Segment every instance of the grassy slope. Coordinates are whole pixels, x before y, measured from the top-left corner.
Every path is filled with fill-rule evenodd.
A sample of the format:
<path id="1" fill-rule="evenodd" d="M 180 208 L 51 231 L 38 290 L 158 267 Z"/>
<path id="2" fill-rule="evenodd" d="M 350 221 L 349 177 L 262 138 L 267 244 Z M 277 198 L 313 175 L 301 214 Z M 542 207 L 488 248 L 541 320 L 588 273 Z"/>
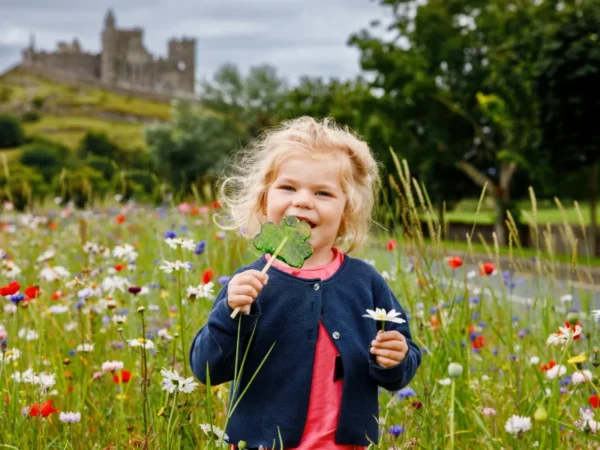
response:
<path id="1" fill-rule="evenodd" d="M 130 150 L 138 149 L 144 146 L 143 129 L 149 122 L 170 120 L 171 106 L 168 102 L 152 101 L 131 96 L 123 96 L 93 88 L 77 88 L 45 78 L 33 75 L 22 69 L 16 69 L 0 77 L 0 100 L 0 111 L 19 115 L 32 108 L 33 98 L 43 98 L 40 122 L 26 123 L 24 127 L 28 137 L 39 135 L 75 148 L 88 130 L 103 131 L 121 147 Z M 11 159 L 18 156 L 18 149 L 8 150 L 7 156 Z"/>

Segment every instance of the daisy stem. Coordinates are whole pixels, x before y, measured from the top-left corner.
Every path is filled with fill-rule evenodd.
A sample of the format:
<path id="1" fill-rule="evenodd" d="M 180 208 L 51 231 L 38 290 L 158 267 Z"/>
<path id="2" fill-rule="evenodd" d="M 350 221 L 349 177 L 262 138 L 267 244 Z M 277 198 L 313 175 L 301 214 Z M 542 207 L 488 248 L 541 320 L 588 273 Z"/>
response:
<path id="1" fill-rule="evenodd" d="M 171 443 L 172 442 L 171 437 L 171 430 L 172 432 L 171 426 L 177 400 L 177 390 L 175 390 L 174 396 L 173 398 L 171 410 L 168 423 L 167 434 L 167 442 Z"/>
<path id="2" fill-rule="evenodd" d="M 145 328 L 144 315 L 143 311 L 140 313 L 142 325 L 142 336 L 144 340 L 144 344 L 142 348 L 142 378 L 143 400 L 143 410 L 144 432 L 144 448 L 147 448 L 148 431 L 147 428 L 147 413 L 146 409 L 148 405 L 147 384 L 147 371 L 146 348 L 146 341 Z"/>
<path id="3" fill-rule="evenodd" d="M 187 360 L 186 356 L 185 335 L 185 324 L 183 306 L 183 301 L 181 291 L 181 269 L 177 273 L 177 290 L 178 300 L 179 316 L 181 332 L 181 343 L 182 357 L 183 371 L 184 377 L 187 377 Z"/>
<path id="4" fill-rule="evenodd" d="M 456 384 L 454 379 L 453 378 L 451 385 L 451 394 L 450 417 L 450 450 L 454 449 L 454 430 L 455 426 L 454 421 L 454 414 L 455 392 L 455 386 Z"/>

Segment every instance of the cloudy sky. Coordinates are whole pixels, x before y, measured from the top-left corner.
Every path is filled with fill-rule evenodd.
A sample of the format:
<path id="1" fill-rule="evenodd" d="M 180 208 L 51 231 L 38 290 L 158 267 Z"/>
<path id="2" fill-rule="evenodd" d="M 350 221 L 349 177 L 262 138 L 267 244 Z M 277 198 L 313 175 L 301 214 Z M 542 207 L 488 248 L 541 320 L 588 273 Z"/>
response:
<path id="1" fill-rule="evenodd" d="M 228 62 L 236 63 L 244 72 L 251 66 L 269 62 L 277 68 L 279 73 L 293 83 L 301 75 L 348 78 L 359 72 L 358 51 L 345 45 L 350 34 L 367 27 L 371 21 L 377 19 L 387 22 L 389 12 L 371 0 L 119 0 L 0 0 L 0 73 L 20 61 L 22 48 L 28 44 L 30 33 L 34 32 L 37 49 L 54 50 L 58 41 L 70 41 L 77 36 L 84 50 L 96 53 L 100 51 L 100 35 L 106 11 L 113 7 L 119 28 L 143 27 L 145 31 L 144 44 L 155 56 L 167 54 L 167 41 L 170 37 L 195 37 L 197 41 L 197 74 L 199 78 L 210 77 L 221 64 Z"/>

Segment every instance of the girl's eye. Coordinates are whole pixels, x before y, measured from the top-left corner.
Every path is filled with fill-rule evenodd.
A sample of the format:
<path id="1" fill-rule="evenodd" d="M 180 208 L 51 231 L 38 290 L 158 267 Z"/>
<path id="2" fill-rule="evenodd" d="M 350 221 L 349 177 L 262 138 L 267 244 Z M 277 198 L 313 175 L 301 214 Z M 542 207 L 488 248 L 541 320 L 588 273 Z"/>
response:
<path id="1" fill-rule="evenodd" d="M 291 190 L 295 189 L 291 186 L 287 185 L 282 185 L 284 186 L 280 186 L 280 189 L 287 190 Z"/>
<path id="2" fill-rule="evenodd" d="M 325 191 L 318 191 L 317 193 L 318 195 L 327 196 L 331 196 L 331 194 L 329 192 Z"/>

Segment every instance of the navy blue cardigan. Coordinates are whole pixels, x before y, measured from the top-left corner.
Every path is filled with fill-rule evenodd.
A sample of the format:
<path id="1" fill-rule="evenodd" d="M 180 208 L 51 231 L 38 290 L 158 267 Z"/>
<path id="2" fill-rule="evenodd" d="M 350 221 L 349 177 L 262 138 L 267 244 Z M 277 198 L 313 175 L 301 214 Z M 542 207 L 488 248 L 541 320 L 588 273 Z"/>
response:
<path id="1" fill-rule="evenodd" d="M 400 390 L 411 381 L 421 361 L 420 349 L 412 341 L 408 324 L 386 323 L 386 330 L 396 329 L 406 337 L 409 349 L 404 361 L 393 368 L 379 367 L 369 349 L 381 323 L 361 316 L 369 309 L 381 308 L 403 312 L 400 317 L 406 319 L 404 312 L 385 280 L 371 265 L 346 254 L 343 263 L 333 276 L 326 280 L 297 278 L 274 267 L 269 268 L 269 280 L 257 297 L 248 315 L 241 314 L 235 319 L 229 318 L 232 311 L 227 302 L 227 285 L 222 286 L 206 324 L 198 332 L 191 345 L 190 360 L 193 372 L 202 383 L 206 384 L 208 363 L 211 385 L 233 381 L 239 322 L 241 347 L 238 362 L 239 366 L 253 330 L 255 328 L 238 391 L 230 395 L 239 396 L 273 344 L 273 349 L 230 418 L 226 431 L 232 444 L 244 439 L 250 449 L 262 445 L 269 448 L 282 437 L 284 448 L 299 446 L 302 437 L 307 415 L 312 379 L 313 364 L 320 320 L 330 335 L 341 356 L 343 385 L 340 415 L 335 437 L 336 443 L 365 446 L 378 440 L 378 385 L 391 391 Z M 251 269 L 260 270 L 267 264 L 264 256 L 252 263 L 239 269 L 235 273 Z"/>

